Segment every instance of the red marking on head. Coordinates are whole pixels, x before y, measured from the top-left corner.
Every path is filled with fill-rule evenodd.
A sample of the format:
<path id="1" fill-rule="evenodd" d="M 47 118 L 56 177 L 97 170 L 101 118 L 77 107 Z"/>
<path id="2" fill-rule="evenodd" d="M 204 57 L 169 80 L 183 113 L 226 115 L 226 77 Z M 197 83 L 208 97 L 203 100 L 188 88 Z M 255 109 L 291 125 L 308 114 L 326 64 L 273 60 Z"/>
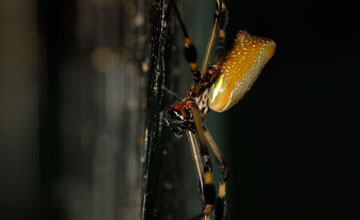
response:
<path id="1" fill-rule="evenodd" d="M 181 111 L 182 107 L 183 109 L 184 104 L 176 104 L 171 107 L 172 110 L 176 110 Z"/>

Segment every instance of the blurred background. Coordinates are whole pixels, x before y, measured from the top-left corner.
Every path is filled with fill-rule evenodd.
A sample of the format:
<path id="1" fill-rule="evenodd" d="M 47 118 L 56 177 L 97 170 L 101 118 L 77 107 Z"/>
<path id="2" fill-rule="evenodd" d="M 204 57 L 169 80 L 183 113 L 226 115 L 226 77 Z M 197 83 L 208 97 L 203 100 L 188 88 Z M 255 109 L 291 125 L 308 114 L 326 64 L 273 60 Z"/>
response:
<path id="1" fill-rule="evenodd" d="M 176 139 L 162 123 L 162 112 L 178 99 L 176 95 L 183 98 L 191 84 L 192 76 L 182 54 L 183 36 L 168 0 L 69 0 L 57 1 L 35 0 L 0 1 L 0 219 L 142 219 L 189 219 L 200 213 L 201 205 L 197 190 L 195 172 L 186 138 Z M 227 194 L 228 202 L 228 219 L 346 219 L 358 214 L 356 201 L 358 197 L 358 138 L 359 110 L 357 103 L 360 97 L 357 84 L 360 80 L 357 8 L 348 1 L 334 2 L 305 0 L 300 2 L 260 1 L 225 1 L 229 9 L 229 22 L 227 30 L 227 49 L 231 48 L 237 30 L 245 29 L 252 35 L 268 37 L 277 42 L 277 51 L 245 98 L 229 111 L 220 114 L 211 112 L 205 122 L 223 152 L 230 169 Z M 190 35 L 198 50 L 200 64 L 213 20 L 214 4 L 211 0 L 177 1 Z"/>

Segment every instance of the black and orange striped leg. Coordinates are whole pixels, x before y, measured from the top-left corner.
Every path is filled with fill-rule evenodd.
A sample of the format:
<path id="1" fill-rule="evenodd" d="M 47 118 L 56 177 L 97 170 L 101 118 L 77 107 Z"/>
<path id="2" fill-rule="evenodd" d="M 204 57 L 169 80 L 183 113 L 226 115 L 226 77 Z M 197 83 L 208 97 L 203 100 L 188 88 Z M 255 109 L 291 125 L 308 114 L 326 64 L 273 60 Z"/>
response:
<path id="1" fill-rule="evenodd" d="M 202 215 L 205 220 L 209 219 L 209 215 L 213 210 L 215 206 L 216 198 L 216 190 L 213 184 L 212 179 L 212 165 L 208 148 L 205 137 L 202 123 L 202 119 L 199 110 L 195 104 L 190 104 L 189 108 L 193 117 L 195 128 L 196 129 L 200 145 L 200 152 L 202 159 L 204 163 L 204 186 L 203 190 L 204 198 L 204 209 Z"/>
<path id="2" fill-rule="evenodd" d="M 220 58 L 220 57 L 224 55 L 225 45 L 225 40 L 226 36 L 225 31 L 226 28 L 228 23 L 228 11 L 224 2 L 222 0 L 221 7 L 219 22 L 219 26 L 218 41 L 218 45 L 215 52 L 214 60 L 216 60 Z"/>
<path id="3" fill-rule="evenodd" d="M 207 128 L 203 126 L 204 135 L 206 140 L 212 151 L 216 159 L 218 164 L 221 171 L 220 182 L 218 196 L 216 200 L 215 215 L 215 220 L 223 220 L 225 219 L 226 209 L 226 202 L 225 198 L 226 190 L 226 182 L 228 178 L 228 168 L 224 160 L 221 152 L 211 135 Z"/>
<path id="4" fill-rule="evenodd" d="M 171 2 L 175 11 L 176 15 L 180 25 L 185 38 L 185 42 L 184 55 L 187 62 L 189 62 L 189 63 L 191 70 L 193 73 L 195 80 L 199 80 L 200 78 L 200 73 L 198 69 L 197 68 L 197 62 L 196 64 L 197 58 L 197 52 L 196 48 L 192 42 L 189 36 L 185 26 L 182 20 L 179 12 L 174 0 L 171 0 Z"/>

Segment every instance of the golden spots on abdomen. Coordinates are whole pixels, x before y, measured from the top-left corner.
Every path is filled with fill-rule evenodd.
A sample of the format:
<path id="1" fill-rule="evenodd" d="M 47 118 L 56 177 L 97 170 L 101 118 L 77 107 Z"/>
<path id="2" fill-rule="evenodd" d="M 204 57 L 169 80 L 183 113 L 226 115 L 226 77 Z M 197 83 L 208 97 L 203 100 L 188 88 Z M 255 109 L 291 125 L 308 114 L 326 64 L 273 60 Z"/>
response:
<path id="1" fill-rule="evenodd" d="M 264 66 L 275 52 L 275 42 L 269 39 L 260 37 L 251 36 L 245 31 L 239 31 L 233 47 L 225 58 L 218 62 L 221 70 L 220 75 L 213 85 L 210 94 L 209 105 L 212 110 L 219 112 L 226 111 L 238 102 L 247 92 L 257 78 Z"/>

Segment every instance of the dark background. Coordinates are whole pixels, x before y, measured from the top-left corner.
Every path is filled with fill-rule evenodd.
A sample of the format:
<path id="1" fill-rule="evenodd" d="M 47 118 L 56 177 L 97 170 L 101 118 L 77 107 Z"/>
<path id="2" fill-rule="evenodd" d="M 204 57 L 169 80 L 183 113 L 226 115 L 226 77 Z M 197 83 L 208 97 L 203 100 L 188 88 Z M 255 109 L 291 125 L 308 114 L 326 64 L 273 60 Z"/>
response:
<path id="1" fill-rule="evenodd" d="M 229 187 L 229 210 L 237 210 L 230 219 L 341 219 L 359 216 L 355 204 L 358 188 L 357 176 L 358 164 L 357 158 L 359 111 L 358 105 L 359 95 L 357 83 L 359 79 L 358 53 L 359 45 L 356 41 L 359 37 L 356 7 L 347 1 L 289 1 L 285 2 L 273 1 L 227 1 L 230 13 L 229 35 L 234 35 L 237 29 L 245 29 L 253 34 L 270 37 L 277 42 L 277 51 L 248 95 L 232 109 L 223 115 L 213 116 L 224 123 L 222 144 L 228 146 L 225 153 L 231 168 Z M 216 129 L 216 123 L 211 125 Z"/>
<path id="2" fill-rule="evenodd" d="M 141 159 L 144 143 L 145 113 L 149 78 L 146 69 L 150 64 L 150 40 L 156 14 L 152 9 L 156 3 L 149 1 L 23 1 L 0 2 L 0 68 L 0 219 L 138 219 L 141 205 Z M 272 38 L 277 44 L 277 50 L 250 92 L 233 109 L 221 114 L 211 112 L 206 121 L 230 167 L 230 176 L 227 193 L 228 203 L 228 219 L 341 219 L 358 217 L 358 181 L 358 140 L 359 109 L 357 105 L 360 96 L 357 86 L 360 79 L 358 19 L 357 7 L 349 1 L 226 1 L 230 15 L 227 31 L 227 48 L 231 47 L 233 38 L 238 30 L 246 29 L 250 34 Z M 159 144 L 169 150 L 169 159 L 165 162 L 181 164 L 172 168 L 173 182 L 180 181 L 174 189 L 181 190 L 173 200 L 167 202 L 177 215 L 160 215 L 167 219 L 189 218 L 198 212 L 188 204 L 199 204 L 190 154 L 182 148 L 187 142 L 171 139 Z M 177 1 L 201 58 L 211 26 L 213 9 L 212 1 Z M 190 85 L 191 77 L 187 65 L 182 59 L 182 35 L 170 8 L 168 16 L 169 41 L 174 47 L 166 77 L 171 89 L 183 96 Z M 145 24 L 132 24 L 138 14 L 145 16 Z M 170 105 L 169 98 L 165 97 L 164 108 Z M 180 70 L 173 68 L 180 65 Z"/>

